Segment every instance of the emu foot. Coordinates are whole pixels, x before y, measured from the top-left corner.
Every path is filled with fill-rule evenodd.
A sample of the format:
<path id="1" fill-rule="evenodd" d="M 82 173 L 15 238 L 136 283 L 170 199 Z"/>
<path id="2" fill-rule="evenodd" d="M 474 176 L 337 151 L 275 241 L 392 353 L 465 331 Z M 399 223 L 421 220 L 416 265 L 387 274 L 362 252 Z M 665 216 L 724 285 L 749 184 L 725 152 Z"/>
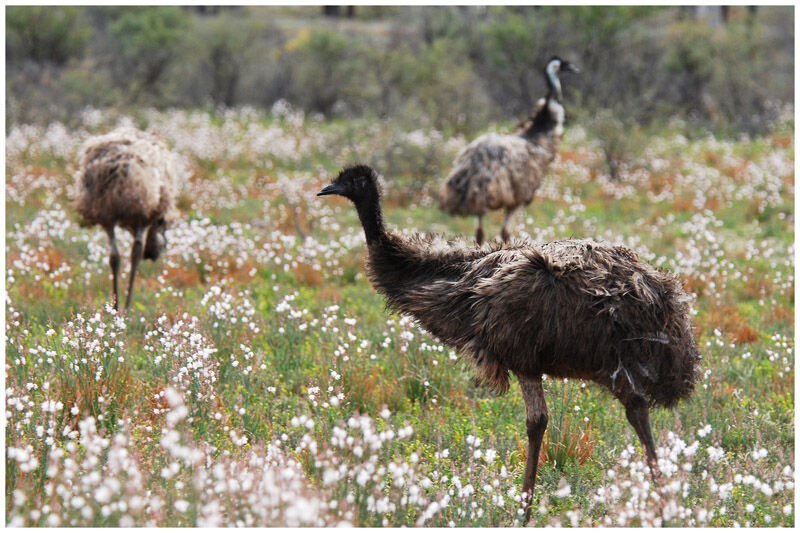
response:
<path id="1" fill-rule="evenodd" d="M 522 493 L 522 496 L 524 508 L 524 514 L 521 525 L 526 526 L 530 522 L 531 518 L 531 514 L 533 495 L 533 490 L 531 489 L 530 491 Z"/>
<path id="2" fill-rule="evenodd" d="M 659 468 L 657 464 L 657 460 L 653 458 L 648 458 L 647 462 L 650 469 L 651 475 L 653 481 L 656 486 L 660 486 L 662 481 L 662 475 Z"/>

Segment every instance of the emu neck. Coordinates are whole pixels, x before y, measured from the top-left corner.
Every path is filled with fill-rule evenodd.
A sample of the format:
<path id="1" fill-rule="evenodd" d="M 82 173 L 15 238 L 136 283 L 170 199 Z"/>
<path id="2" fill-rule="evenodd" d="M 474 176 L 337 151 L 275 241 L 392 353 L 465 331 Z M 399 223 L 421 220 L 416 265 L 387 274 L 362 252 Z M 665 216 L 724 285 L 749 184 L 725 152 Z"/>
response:
<path id="1" fill-rule="evenodd" d="M 555 99 L 550 99 L 549 94 L 543 106 L 517 130 L 517 133 L 529 141 L 540 144 L 544 144 L 543 136 L 549 136 L 553 134 L 560 137 L 564 118 L 564 110 L 562 104 Z"/>
<path id="2" fill-rule="evenodd" d="M 370 191 L 366 197 L 355 203 L 356 209 L 363 228 L 368 246 L 378 243 L 385 233 L 385 229 L 379 197 L 377 191 Z"/>
<path id="3" fill-rule="evenodd" d="M 555 72 L 546 71 L 546 77 L 548 85 L 547 101 L 554 100 L 561 103 L 562 99 L 562 93 L 560 81 Z"/>

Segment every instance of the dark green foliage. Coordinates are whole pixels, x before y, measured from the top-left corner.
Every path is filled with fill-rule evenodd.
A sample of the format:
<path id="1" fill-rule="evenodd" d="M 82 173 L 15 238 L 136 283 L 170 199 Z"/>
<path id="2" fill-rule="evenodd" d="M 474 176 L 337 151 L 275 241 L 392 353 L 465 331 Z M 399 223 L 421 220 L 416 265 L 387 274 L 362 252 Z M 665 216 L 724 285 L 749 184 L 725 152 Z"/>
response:
<path id="1" fill-rule="evenodd" d="M 103 107 L 114 105 L 119 97 L 119 91 L 114 88 L 110 79 L 104 71 L 92 72 L 82 65 L 77 65 L 76 67 L 67 69 L 62 72 L 60 80 L 65 90 L 65 106 L 74 112 L 79 111 L 86 106 Z"/>
<path id="2" fill-rule="evenodd" d="M 664 8 L 660 7 L 639 6 L 573 6 L 568 9 L 562 10 L 560 18 L 576 29 L 575 34 L 582 39 L 585 45 L 590 48 L 596 48 L 610 41 L 617 39 L 625 31 L 635 25 L 637 21 L 644 20 Z"/>
<path id="3" fill-rule="evenodd" d="M 150 53 L 154 53 L 175 45 L 179 37 L 179 31 L 185 27 L 186 20 L 177 8 L 169 7 L 153 7 L 151 8 L 138 8 L 127 12 L 112 24 L 110 30 L 112 35 L 117 38 L 124 54 L 128 56 L 141 58 Z"/>
<path id="4" fill-rule="evenodd" d="M 242 97 L 241 92 L 242 84 L 247 82 L 248 72 L 260 74 L 264 66 L 255 62 L 267 55 L 267 46 L 276 45 L 268 39 L 269 29 L 246 17 L 241 16 L 240 12 L 223 11 L 217 16 L 196 17 L 191 31 L 185 33 L 180 53 L 182 59 L 186 50 L 193 50 L 192 55 L 176 65 L 170 72 L 178 74 L 170 76 L 171 92 L 184 98 L 226 107 L 233 107 Z"/>
<path id="5" fill-rule="evenodd" d="M 68 60 L 81 54 L 92 33 L 81 15 L 81 8 L 72 6 L 14 6 L 6 9 L 7 60 L 23 60 L 27 59 L 40 63 L 65 64 Z"/>
<path id="6" fill-rule="evenodd" d="M 373 47 L 368 50 L 368 74 L 374 88 L 369 94 L 373 108 L 380 117 L 401 121 L 411 127 L 422 127 L 433 126 L 441 130 L 471 135 L 482 128 L 494 109 L 481 85 L 481 80 L 470 66 L 468 51 L 459 39 L 439 39 L 429 46 L 407 42 L 394 35 L 391 43 L 386 46 Z"/>
<path id="7" fill-rule="evenodd" d="M 486 120 L 489 103 L 483 92 L 479 88 L 479 80 L 472 71 L 465 52 L 456 41 L 440 39 L 418 56 L 412 71 L 413 95 L 419 110 L 423 116 L 422 124 L 429 124 L 441 130 L 451 129 L 468 134 L 474 133 Z"/>
<path id="8" fill-rule="evenodd" d="M 198 28 L 200 34 L 198 39 L 206 45 L 205 63 L 212 83 L 211 90 L 211 96 L 215 104 L 233 106 L 237 87 L 241 75 L 242 67 L 245 61 L 249 43 L 254 40 L 254 34 L 253 27 L 243 20 L 236 20 L 224 15 L 212 19 L 205 25 Z"/>
<path id="9" fill-rule="evenodd" d="M 285 46 L 295 66 L 293 74 L 292 91 L 297 103 L 308 110 L 330 114 L 340 102 L 347 108 L 354 109 L 360 107 L 359 94 L 363 89 L 362 81 L 365 75 L 361 51 L 364 44 L 338 32 L 323 30 L 311 32 L 303 30 Z"/>
<path id="10" fill-rule="evenodd" d="M 408 99 L 412 97 L 414 90 L 412 79 L 417 60 L 417 55 L 410 44 L 399 39 L 391 45 L 386 47 L 372 47 L 368 49 L 368 62 L 369 68 L 373 75 L 377 92 L 375 105 L 378 115 L 384 118 L 396 113 Z"/>
<path id="11" fill-rule="evenodd" d="M 603 155 L 609 177 L 613 180 L 619 180 L 623 171 L 630 168 L 634 162 L 634 158 L 640 155 L 646 141 L 639 126 L 628 116 L 618 110 L 602 109 L 594 112 L 584 112 L 574 120 L 583 125 L 598 141 Z"/>
<path id="12" fill-rule="evenodd" d="M 131 101 L 137 101 L 143 92 L 157 92 L 157 87 L 171 62 L 177 58 L 177 46 L 188 25 L 188 20 L 178 7 L 153 7 L 135 8 L 126 12 L 110 25 L 110 33 L 116 41 L 119 52 L 117 77 L 123 85 L 127 86 L 131 93 Z"/>
<path id="13" fill-rule="evenodd" d="M 539 97 L 543 96 L 546 89 L 542 80 L 541 72 L 548 58 L 556 53 L 557 46 L 552 42 L 546 42 L 552 34 L 546 20 L 535 16 L 527 17 L 517 13 L 510 12 L 487 23 L 481 31 L 481 52 L 477 63 L 491 81 L 488 88 L 495 100 L 506 109 L 519 116 L 528 113 Z"/>

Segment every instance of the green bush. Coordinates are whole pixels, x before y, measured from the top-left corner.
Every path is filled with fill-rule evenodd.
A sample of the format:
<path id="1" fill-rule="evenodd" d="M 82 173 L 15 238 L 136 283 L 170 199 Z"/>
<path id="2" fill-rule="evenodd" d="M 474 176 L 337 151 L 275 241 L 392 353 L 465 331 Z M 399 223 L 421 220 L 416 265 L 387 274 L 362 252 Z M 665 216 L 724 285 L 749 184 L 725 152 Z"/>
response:
<path id="1" fill-rule="evenodd" d="M 120 52 L 117 75 L 122 84 L 130 89 L 132 102 L 139 100 L 143 93 L 158 93 L 158 86 L 170 63 L 176 59 L 179 43 L 188 25 L 187 19 L 178 7 L 171 6 L 134 8 L 127 11 L 110 25 L 110 33 L 114 38 Z"/>
<path id="2" fill-rule="evenodd" d="M 59 86 L 65 97 L 63 105 L 73 112 L 78 112 L 88 105 L 98 108 L 113 106 L 119 99 L 119 91 L 113 85 L 106 72 L 100 69 L 94 70 L 83 65 L 78 66 L 64 70 L 59 78 Z"/>
<path id="3" fill-rule="evenodd" d="M 39 63 L 51 62 L 60 65 L 81 54 L 92 33 L 81 16 L 81 8 L 72 6 L 13 6 L 6 9 L 6 38 L 8 59 L 29 59 Z"/>
<path id="4" fill-rule="evenodd" d="M 579 120 L 598 141 L 611 179 L 616 181 L 620 179 L 622 171 L 629 167 L 641 151 L 644 145 L 643 136 L 639 126 L 619 112 L 608 109 L 601 109 L 588 113 L 584 113 Z"/>
<path id="5" fill-rule="evenodd" d="M 320 112 L 329 115 L 340 102 L 350 109 L 359 109 L 364 86 L 364 80 L 363 43 L 349 38 L 338 32 L 327 30 L 302 30 L 293 39 L 286 43 L 285 49 L 294 62 L 291 85 L 291 97 L 296 103 L 310 111 Z"/>
<path id="6" fill-rule="evenodd" d="M 201 71 L 208 76 L 210 83 L 210 96 L 216 105 L 234 106 L 236 94 L 243 70 L 249 61 L 249 52 L 251 48 L 251 43 L 255 41 L 257 36 L 254 26 L 249 21 L 239 17 L 233 17 L 226 14 L 220 16 L 198 21 L 195 38 L 202 52 L 202 59 L 203 63 Z"/>
<path id="7" fill-rule="evenodd" d="M 713 53 L 710 37 L 710 30 L 706 25 L 689 22 L 675 24 L 671 27 L 664 67 L 673 77 L 675 84 L 676 103 L 690 112 L 702 112 L 702 98 L 697 97 L 706 91 L 706 87 L 713 75 L 713 62 L 707 60 Z"/>
<path id="8" fill-rule="evenodd" d="M 731 135 L 766 132 L 775 122 L 776 117 L 793 99 L 793 28 L 788 8 L 758 8 L 755 17 L 743 7 L 730 7 L 728 20 L 712 28 L 688 16 L 693 10 L 657 7 L 484 7 L 480 6 L 357 8 L 357 18 L 332 20 L 311 7 L 220 8 L 201 12 L 193 7 L 32 7 L 7 8 L 7 90 L 10 115 L 50 117 L 68 112 L 60 103 L 76 104 L 96 92 L 96 105 L 206 106 L 270 105 L 283 98 L 305 111 L 353 118 L 378 116 L 413 127 L 430 127 L 469 135 L 485 129 L 489 120 L 514 121 L 527 114 L 547 89 L 541 72 L 549 56 L 558 55 L 578 64 L 583 73 L 562 79 L 568 123 L 580 114 L 610 108 L 622 122 L 648 127 L 675 117 L 686 121 L 696 131 L 711 129 Z"/>
<path id="9" fill-rule="evenodd" d="M 404 104 L 412 98 L 414 93 L 414 85 L 412 74 L 418 55 L 408 43 L 399 42 L 395 45 L 371 47 L 367 50 L 368 56 L 368 67 L 373 77 L 376 90 L 374 107 L 380 117 L 387 117 L 398 113 Z"/>
<path id="10" fill-rule="evenodd" d="M 769 127 L 775 95 L 784 92 L 783 87 L 776 83 L 775 71 L 791 69 L 789 62 L 778 70 L 776 61 L 780 56 L 765 60 L 763 51 L 770 47 L 762 28 L 743 21 L 733 21 L 721 28 L 711 28 L 701 23 L 683 21 L 672 24 L 669 29 L 669 39 L 664 43 L 667 51 L 664 66 L 675 82 L 675 96 L 672 104 L 691 113 L 696 119 L 716 124 L 730 130 L 761 134 Z"/>
<path id="11" fill-rule="evenodd" d="M 414 106 L 421 115 L 422 125 L 429 125 L 449 133 L 458 132 L 471 135 L 484 126 L 491 110 L 491 104 L 480 86 L 479 79 L 475 76 L 465 52 L 459 42 L 448 39 L 439 39 L 421 53 L 410 66 L 409 80 L 413 85 Z"/>
<path id="12" fill-rule="evenodd" d="M 74 124 L 80 121 L 80 113 L 87 106 L 98 108 L 111 107 L 119 101 L 120 95 L 104 69 L 93 68 L 89 61 L 81 61 L 64 68 L 45 67 L 27 70 L 20 74 L 14 73 L 6 77 L 7 94 L 7 125 L 15 123 L 48 122 L 57 120 L 67 124 Z"/>
<path id="13" fill-rule="evenodd" d="M 777 110 L 770 106 L 780 99 L 777 95 L 787 94 L 787 87 L 790 92 L 793 84 L 782 82 L 775 72 L 792 72 L 793 60 L 786 57 L 782 65 L 780 56 L 772 58 L 765 56 L 764 51 L 771 46 L 762 26 L 751 27 L 741 22 L 729 24 L 727 30 L 714 35 L 713 75 L 709 85 L 709 91 L 712 96 L 709 106 L 709 118 L 715 122 L 728 124 L 736 130 L 752 133 L 764 133 L 771 128 Z"/>
<path id="14" fill-rule="evenodd" d="M 485 79 L 489 80 L 490 90 L 495 100 L 516 115 L 527 113 L 544 93 L 544 85 L 541 72 L 547 59 L 556 52 L 547 48 L 556 48 L 545 42 L 549 32 L 547 21 L 539 17 L 527 16 L 517 13 L 510 12 L 488 22 L 481 31 L 481 46 L 479 63 L 486 74 Z"/>

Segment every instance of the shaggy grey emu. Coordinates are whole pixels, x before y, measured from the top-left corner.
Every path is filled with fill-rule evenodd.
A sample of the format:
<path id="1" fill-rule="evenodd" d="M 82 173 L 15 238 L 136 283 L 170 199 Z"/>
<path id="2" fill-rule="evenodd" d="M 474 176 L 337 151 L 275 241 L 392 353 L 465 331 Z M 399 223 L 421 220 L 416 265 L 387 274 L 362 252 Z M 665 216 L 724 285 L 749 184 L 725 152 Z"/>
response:
<path id="1" fill-rule="evenodd" d="M 110 250 L 109 261 L 112 273 L 114 308 L 118 310 L 118 278 L 120 259 L 115 237 L 115 229 L 117 225 L 129 231 L 134 238 L 131 256 L 131 269 L 125 311 L 130 307 L 136 271 L 142 258 L 155 261 L 166 246 L 165 232 L 168 224 L 175 216 L 174 201 L 177 185 L 177 177 L 173 155 L 159 138 L 131 128 L 122 128 L 105 135 L 93 137 L 86 142 L 80 164 L 75 205 L 84 225 L 101 225 L 108 235 Z"/>
<path id="2" fill-rule="evenodd" d="M 530 203 L 556 153 L 563 130 L 564 112 L 561 87 L 557 72 L 578 72 L 577 66 L 554 56 L 547 64 L 544 72 L 548 87 L 546 98 L 540 99 L 530 117 L 519 124 L 514 134 L 488 133 L 477 138 L 460 152 L 447 179 L 440 189 L 441 208 L 450 214 L 464 216 L 473 215 L 477 217 L 476 242 L 482 244 L 484 237 L 482 218 L 487 211 L 505 208 L 506 215 L 501 232 L 502 241 L 509 241 L 513 216 L 521 207 Z"/>
<path id="3" fill-rule="evenodd" d="M 388 306 L 417 319 L 421 325 L 468 360 L 481 380 L 501 394 L 509 389 L 509 371 L 517 375 L 525 402 L 529 449 L 522 491 L 531 503 L 541 442 L 549 418 L 542 383 L 542 375 L 592 380 L 606 387 L 624 405 L 628 419 L 642 443 L 654 480 L 659 476 L 655 446 L 649 422 L 649 406 L 671 407 L 691 393 L 698 378 L 699 355 L 691 327 L 687 297 L 676 277 L 642 262 L 627 248 L 585 240 L 564 240 L 547 243 L 517 243 L 508 247 L 472 247 L 435 236 L 402 236 L 384 228 L 376 173 L 369 167 L 361 165 L 346 168 L 319 195 L 338 194 L 353 201 L 365 233 L 368 247 L 367 273 L 375 289 L 385 296 Z"/>

